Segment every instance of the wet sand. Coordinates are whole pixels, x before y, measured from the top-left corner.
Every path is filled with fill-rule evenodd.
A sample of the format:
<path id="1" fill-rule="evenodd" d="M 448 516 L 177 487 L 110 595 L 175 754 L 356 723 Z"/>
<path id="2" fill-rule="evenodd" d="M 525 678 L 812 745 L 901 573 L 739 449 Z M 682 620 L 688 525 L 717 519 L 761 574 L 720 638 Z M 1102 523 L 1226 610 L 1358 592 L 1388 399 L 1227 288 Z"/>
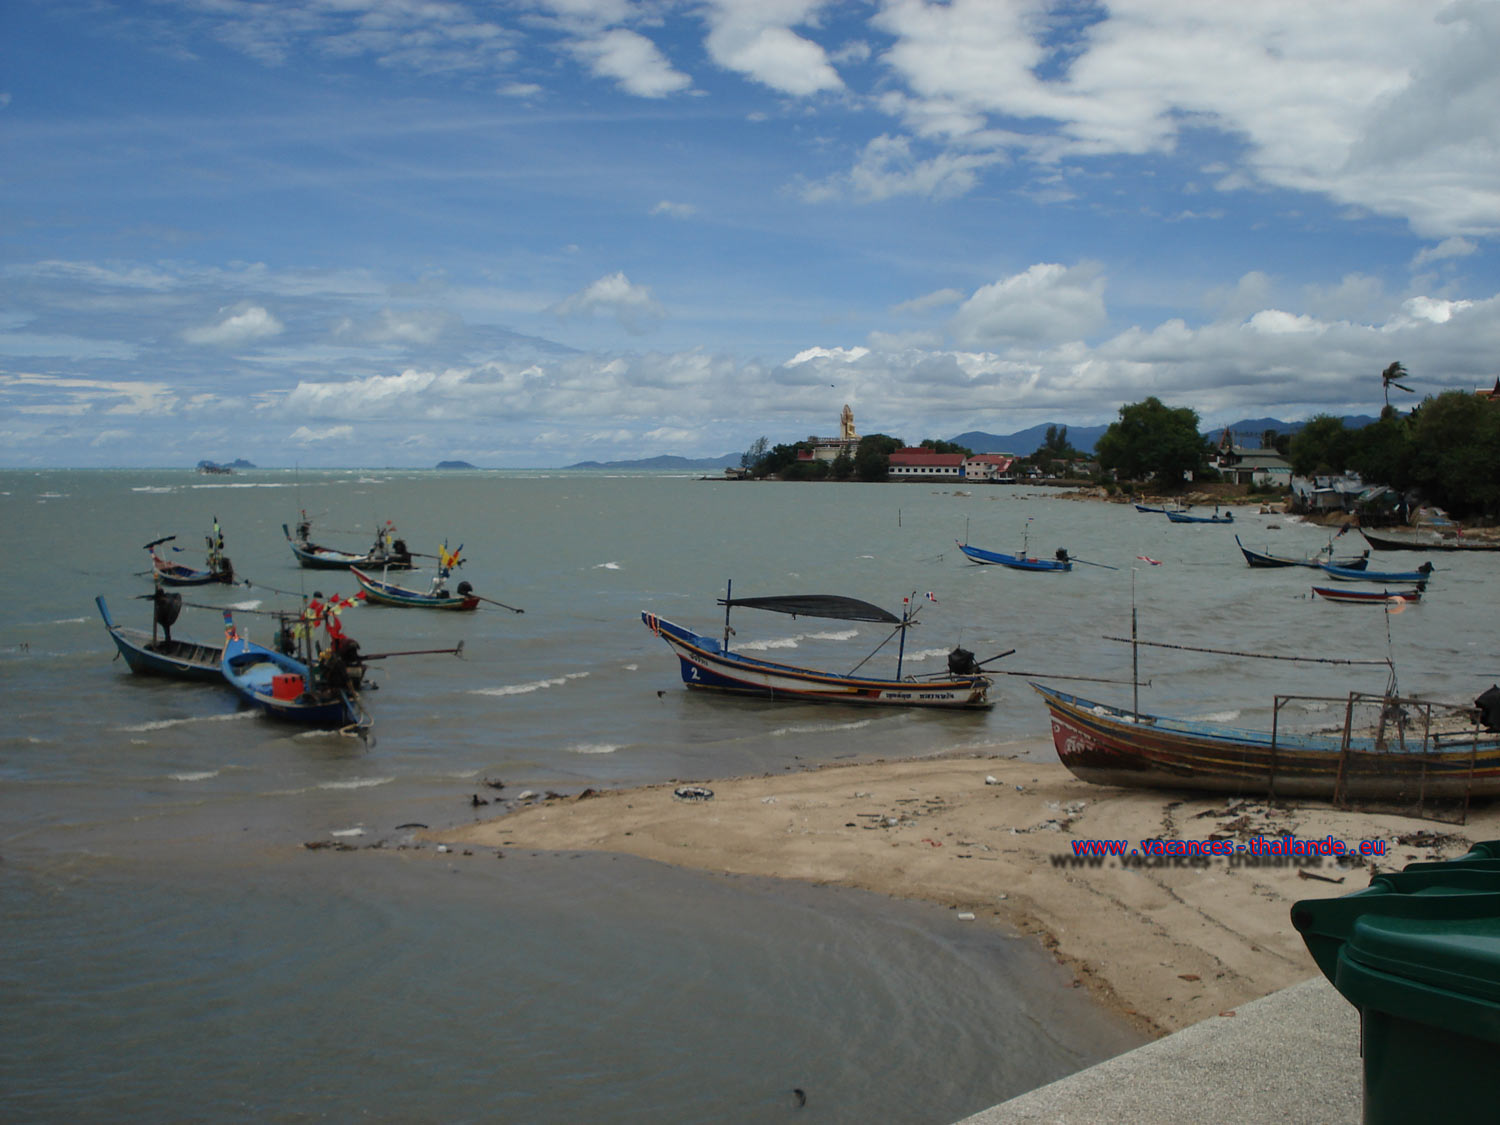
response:
<path id="1" fill-rule="evenodd" d="M 1455 858 L 1472 842 L 1500 837 L 1500 811 L 1478 806 L 1463 826 L 1386 814 L 1338 810 L 1309 800 L 1270 807 L 1260 800 L 1102 787 L 1079 781 L 1051 757 L 1050 741 L 1036 740 L 983 754 L 835 765 L 803 772 L 530 798 L 502 817 L 442 835 L 448 843 L 543 850 L 616 852 L 707 871 L 786 878 L 854 887 L 905 899 L 932 901 L 974 916 L 974 924 L 1004 924 L 1034 936 L 1075 974 L 1075 982 L 1153 1033 L 1169 1033 L 1317 974 L 1317 970 L 1288 917 L 1296 900 L 1339 896 L 1364 887 L 1373 871 L 1398 869 L 1413 860 Z M 1349 866 L 1327 859 L 1250 861 L 1250 857 L 1105 859 L 1098 867 L 1075 861 L 1074 841 L 1231 838 L 1240 842 L 1288 834 L 1299 840 L 1383 841 L 1386 855 Z M 711 790 L 712 797 L 684 799 L 675 790 L 688 784 Z"/>

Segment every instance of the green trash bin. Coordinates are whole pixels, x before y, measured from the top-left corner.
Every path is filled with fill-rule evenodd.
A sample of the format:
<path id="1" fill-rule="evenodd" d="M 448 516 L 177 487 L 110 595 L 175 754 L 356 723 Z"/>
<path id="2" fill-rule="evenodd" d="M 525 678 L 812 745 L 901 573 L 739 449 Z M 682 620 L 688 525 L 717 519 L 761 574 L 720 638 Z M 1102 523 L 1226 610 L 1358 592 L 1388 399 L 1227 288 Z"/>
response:
<path id="1" fill-rule="evenodd" d="M 1452 861 L 1410 865 L 1401 872 L 1374 876 L 1368 888 L 1338 898 L 1299 901 L 1290 915 L 1321 971 L 1360 1012 L 1364 1086 L 1363 1115 L 1366 1125 L 1437 1120 L 1452 1124 L 1500 1121 L 1500 1092 L 1490 1068 L 1500 1062 L 1500 841 L 1489 841 Z"/>

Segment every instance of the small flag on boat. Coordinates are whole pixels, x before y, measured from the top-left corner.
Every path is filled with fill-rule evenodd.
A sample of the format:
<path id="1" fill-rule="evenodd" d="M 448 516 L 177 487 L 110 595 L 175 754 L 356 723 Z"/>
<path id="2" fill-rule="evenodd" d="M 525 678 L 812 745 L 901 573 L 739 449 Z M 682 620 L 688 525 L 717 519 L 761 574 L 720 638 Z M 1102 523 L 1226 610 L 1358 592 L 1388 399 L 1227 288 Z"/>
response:
<path id="1" fill-rule="evenodd" d="M 937 600 L 934 592 L 928 591 L 926 594 L 926 599 L 936 604 Z"/>
<path id="2" fill-rule="evenodd" d="M 1154 566 L 1162 565 L 1161 561 L 1144 555 L 1138 555 L 1137 558 L 1138 559 Z"/>

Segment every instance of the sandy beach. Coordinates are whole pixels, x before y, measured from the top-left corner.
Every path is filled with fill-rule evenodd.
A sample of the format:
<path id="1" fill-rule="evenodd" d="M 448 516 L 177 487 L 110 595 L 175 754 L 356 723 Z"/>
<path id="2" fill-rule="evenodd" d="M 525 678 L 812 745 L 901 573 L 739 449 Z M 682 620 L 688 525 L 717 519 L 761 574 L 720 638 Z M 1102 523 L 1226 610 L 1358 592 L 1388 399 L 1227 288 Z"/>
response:
<path id="1" fill-rule="evenodd" d="M 1500 812 L 1482 806 L 1471 811 L 1466 825 L 1333 808 L 1308 800 L 1269 807 L 1259 800 L 1099 787 L 1078 780 L 1053 759 L 1050 741 L 998 746 L 989 753 L 838 765 L 771 776 L 676 781 L 658 786 L 519 798 L 507 815 L 442 835 L 448 844 L 522 849 L 626 853 L 683 867 L 841 885 L 948 906 L 980 924 L 1002 924 L 1033 936 L 1074 972 L 1074 982 L 1156 1034 L 1171 1032 L 1315 975 L 1317 970 L 1289 919 L 1291 904 L 1301 899 L 1339 896 L 1365 887 L 1373 870 L 1395 870 L 1414 860 L 1454 858 L 1475 841 L 1500 837 Z M 1075 857 L 1074 841 L 1103 840 L 1249 840 L 1289 835 L 1299 840 L 1383 841 L 1387 854 L 1368 862 L 1207 857 L 1194 861 L 1146 856 L 1104 859 L 1097 867 Z M 683 798 L 676 790 L 697 786 L 713 795 Z"/>

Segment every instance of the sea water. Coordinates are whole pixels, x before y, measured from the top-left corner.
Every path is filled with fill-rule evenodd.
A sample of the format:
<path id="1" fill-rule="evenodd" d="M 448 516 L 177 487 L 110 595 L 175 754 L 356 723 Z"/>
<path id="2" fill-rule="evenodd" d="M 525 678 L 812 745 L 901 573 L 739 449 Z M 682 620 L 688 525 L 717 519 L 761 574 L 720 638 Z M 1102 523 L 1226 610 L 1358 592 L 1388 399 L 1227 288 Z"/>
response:
<path id="1" fill-rule="evenodd" d="M 0 500 L 11 547 L 0 575 L 0 992 L 0 1116 L 6 1120 L 767 1121 L 948 1122 L 1133 1045 L 1140 1037 L 1091 1002 L 1030 938 L 959 920 L 952 911 L 834 888 L 706 875 L 612 855 L 438 851 L 417 834 L 497 814 L 518 794 L 780 772 L 833 762 L 972 749 L 1015 754 L 1049 729 L 1032 677 L 1093 698 L 1254 726 L 1266 720 L 1274 693 L 1381 690 L 1391 661 L 1404 691 L 1470 699 L 1494 677 L 1493 557 L 1441 557 L 1427 599 L 1397 614 L 1312 600 L 1317 571 L 1249 571 L 1233 542 L 1299 555 L 1325 544 L 1327 532 L 1241 506 L 1236 526 L 1170 524 L 1163 516 L 1006 486 L 731 483 L 670 474 L 255 470 L 222 477 L 163 470 L 0 472 Z M 189 589 L 173 636 L 219 643 L 225 607 L 259 640 L 301 595 L 357 592 L 350 575 L 298 569 L 282 532 L 306 511 L 318 543 L 361 550 L 388 519 L 414 552 L 463 546 L 461 577 L 493 602 L 467 615 L 362 606 L 343 620 L 368 654 L 457 647 L 463 655 L 392 656 L 372 664 L 370 739 L 288 728 L 243 710 L 228 689 L 130 675 L 92 606 L 104 594 L 119 625 L 150 628 L 146 542 L 175 533 L 176 560 L 201 566 L 203 537 L 218 519 L 240 584 Z M 688 693 L 667 647 L 640 624 L 641 610 L 717 634 L 730 582 L 735 594 L 837 593 L 921 611 L 900 655 L 905 673 L 939 672 L 955 643 L 985 658 L 1002 652 L 992 712 L 944 714 L 769 703 Z M 848 671 L 883 643 L 864 670 L 893 673 L 899 645 L 879 626 L 735 612 L 732 645 L 792 663 Z M 1071 573 L 1021 573 L 966 563 L 954 541 L 1050 557 L 1061 546 L 1079 560 Z M 1422 557 L 1385 555 L 1373 565 L 1403 569 Z M 1315 657 L 1298 665 L 1241 654 Z"/>

